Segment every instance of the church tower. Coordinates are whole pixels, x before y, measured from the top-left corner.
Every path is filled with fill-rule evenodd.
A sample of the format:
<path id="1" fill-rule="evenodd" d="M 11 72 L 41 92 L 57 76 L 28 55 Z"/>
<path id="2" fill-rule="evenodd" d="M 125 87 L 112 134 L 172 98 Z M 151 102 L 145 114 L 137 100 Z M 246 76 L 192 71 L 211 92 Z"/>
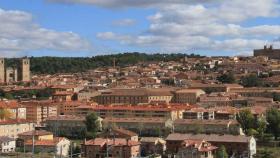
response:
<path id="1" fill-rule="evenodd" d="M 5 59 L 4 58 L 0 58 L 0 83 L 4 83 L 5 81 Z"/>
<path id="2" fill-rule="evenodd" d="M 23 58 L 21 62 L 20 73 L 20 80 L 24 82 L 29 82 L 30 80 L 30 60 L 27 58 Z"/>

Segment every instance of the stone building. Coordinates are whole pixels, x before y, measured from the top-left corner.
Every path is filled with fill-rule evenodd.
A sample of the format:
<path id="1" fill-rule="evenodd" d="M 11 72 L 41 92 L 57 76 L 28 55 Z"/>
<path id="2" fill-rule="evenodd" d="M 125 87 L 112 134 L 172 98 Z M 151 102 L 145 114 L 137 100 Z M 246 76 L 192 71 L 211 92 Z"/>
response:
<path id="1" fill-rule="evenodd" d="M 6 67 L 5 63 L 5 59 L 4 58 L 0 58 L 0 83 L 18 82 L 19 81 L 25 82 L 29 82 L 31 78 L 30 71 L 30 61 L 28 58 L 24 58 L 20 60 L 18 60 L 17 64 L 16 62 L 16 66 L 12 67 Z"/>
<path id="2" fill-rule="evenodd" d="M 82 151 L 83 155 L 82 156 L 86 158 L 97 158 L 114 157 L 118 157 L 127 158 L 136 157 L 140 155 L 140 143 L 137 141 L 127 140 L 122 138 L 108 139 L 100 138 L 96 138 L 91 140 L 85 141 L 82 145 Z"/>
<path id="3" fill-rule="evenodd" d="M 216 134 L 186 134 L 172 133 L 171 135 L 170 133 L 166 139 L 167 150 L 167 154 L 173 154 L 178 152 L 181 147 L 183 142 L 186 140 L 190 139 L 195 140 L 204 140 L 208 142 L 217 147 L 219 147 L 222 145 L 224 145 L 230 157 L 234 155 L 234 157 L 244 157 L 253 158 L 253 155 L 257 154 L 256 153 L 256 140 L 252 137 L 240 135 L 230 135 L 226 134 L 222 135 Z"/>
<path id="4" fill-rule="evenodd" d="M 27 58 L 23 58 L 21 61 L 20 65 L 19 68 L 20 66 L 19 73 L 19 80 L 25 82 L 31 81 L 30 80 L 30 60 Z"/>
<path id="5" fill-rule="evenodd" d="M 5 81 L 5 60 L 2 58 L 0 58 L 0 83 L 4 83 Z"/>
<path id="6" fill-rule="evenodd" d="M 273 46 L 271 45 L 270 44 L 269 48 L 265 45 L 263 49 L 260 49 L 254 50 L 254 54 L 255 58 L 257 56 L 265 56 L 271 59 L 280 59 L 280 49 L 273 49 Z"/>

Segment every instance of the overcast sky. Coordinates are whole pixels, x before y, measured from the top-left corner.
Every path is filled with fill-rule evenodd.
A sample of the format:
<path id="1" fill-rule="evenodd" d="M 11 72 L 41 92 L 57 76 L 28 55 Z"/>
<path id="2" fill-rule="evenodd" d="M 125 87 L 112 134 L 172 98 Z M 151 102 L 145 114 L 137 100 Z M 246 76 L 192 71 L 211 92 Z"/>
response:
<path id="1" fill-rule="evenodd" d="M 275 48 L 279 48 L 280 44 L 280 4 L 279 0 L 0 0 L 0 56 L 14 57 L 19 56 L 90 56 L 101 54 L 108 54 L 112 53 L 137 51 L 151 53 L 198 53 L 204 55 L 252 55 L 253 49 L 261 48 L 266 44 L 273 44 Z"/>

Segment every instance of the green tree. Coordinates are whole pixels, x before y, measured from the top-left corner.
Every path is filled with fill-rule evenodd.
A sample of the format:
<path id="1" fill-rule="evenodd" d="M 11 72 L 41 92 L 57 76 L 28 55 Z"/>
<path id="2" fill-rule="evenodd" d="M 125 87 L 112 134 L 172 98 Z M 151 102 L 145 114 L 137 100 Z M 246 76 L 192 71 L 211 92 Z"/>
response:
<path id="1" fill-rule="evenodd" d="M 273 156 L 272 151 L 270 151 L 265 148 L 266 149 L 258 151 L 255 157 L 256 158 L 273 158 L 276 156 Z"/>
<path id="2" fill-rule="evenodd" d="M 100 128 L 100 126 L 98 120 L 98 116 L 94 113 L 90 113 L 90 114 L 86 116 L 86 120 L 85 122 L 87 131 L 86 134 L 88 138 L 93 138 L 95 137 L 97 133 Z"/>
<path id="3" fill-rule="evenodd" d="M 251 74 L 247 76 L 241 78 L 241 84 L 245 87 L 257 87 L 262 86 L 262 82 L 261 81 L 256 74 Z"/>
<path id="4" fill-rule="evenodd" d="M 249 134 L 249 129 L 254 129 L 255 125 L 255 118 L 249 109 L 244 109 L 246 110 L 241 110 L 237 116 L 237 120 L 240 124 L 245 133 L 245 134 Z"/>
<path id="5" fill-rule="evenodd" d="M 278 139 L 280 132 L 280 112 L 279 110 L 275 108 L 272 108 L 268 110 L 266 114 L 266 117 L 268 125 L 267 128 L 269 133 L 273 134 L 276 141 Z"/>
<path id="6" fill-rule="evenodd" d="M 5 93 L 4 95 L 4 99 L 5 98 L 9 100 L 15 99 L 14 98 L 14 96 L 10 93 Z"/>
<path id="7" fill-rule="evenodd" d="M 257 121 L 257 130 L 256 128 L 257 133 L 257 137 L 262 141 L 264 140 L 266 128 L 267 128 L 267 123 L 266 119 L 262 117 L 263 118 L 259 118 Z"/>
<path id="8" fill-rule="evenodd" d="M 216 158 L 228 158 L 228 154 L 226 150 L 225 145 L 224 147 L 223 145 L 219 147 L 216 153 Z"/>
<path id="9" fill-rule="evenodd" d="M 280 101 L 280 94 L 279 94 L 275 92 L 272 93 L 273 99 L 275 101 Z"/>
<path id="10" fill-rule="evenodd" d="M 235 81 L 235 77 L 233 73 L 232 72 L 223 74 L 222 75 L 217 77 L 217 80 L 223 83 L 234 83 Z"/>

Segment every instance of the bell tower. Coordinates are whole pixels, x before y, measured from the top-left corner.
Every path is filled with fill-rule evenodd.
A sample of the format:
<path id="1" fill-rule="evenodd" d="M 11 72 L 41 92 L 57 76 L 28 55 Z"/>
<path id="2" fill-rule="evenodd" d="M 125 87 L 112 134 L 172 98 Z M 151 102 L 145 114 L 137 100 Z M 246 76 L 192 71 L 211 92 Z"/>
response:
<path id="1" fill-rule="evenodd" d="M 21 62 L 21 69 L 20 80 L 24 82 L 29 82 L 30 80 L 30 60 L 27 58 L 23 58 Z"/>
<path id="2" fill-rule="evenodd" d="M 5 81 L 5 59 L 4 58 L 0 58 L 0 83 L 4 83 Z"/>

